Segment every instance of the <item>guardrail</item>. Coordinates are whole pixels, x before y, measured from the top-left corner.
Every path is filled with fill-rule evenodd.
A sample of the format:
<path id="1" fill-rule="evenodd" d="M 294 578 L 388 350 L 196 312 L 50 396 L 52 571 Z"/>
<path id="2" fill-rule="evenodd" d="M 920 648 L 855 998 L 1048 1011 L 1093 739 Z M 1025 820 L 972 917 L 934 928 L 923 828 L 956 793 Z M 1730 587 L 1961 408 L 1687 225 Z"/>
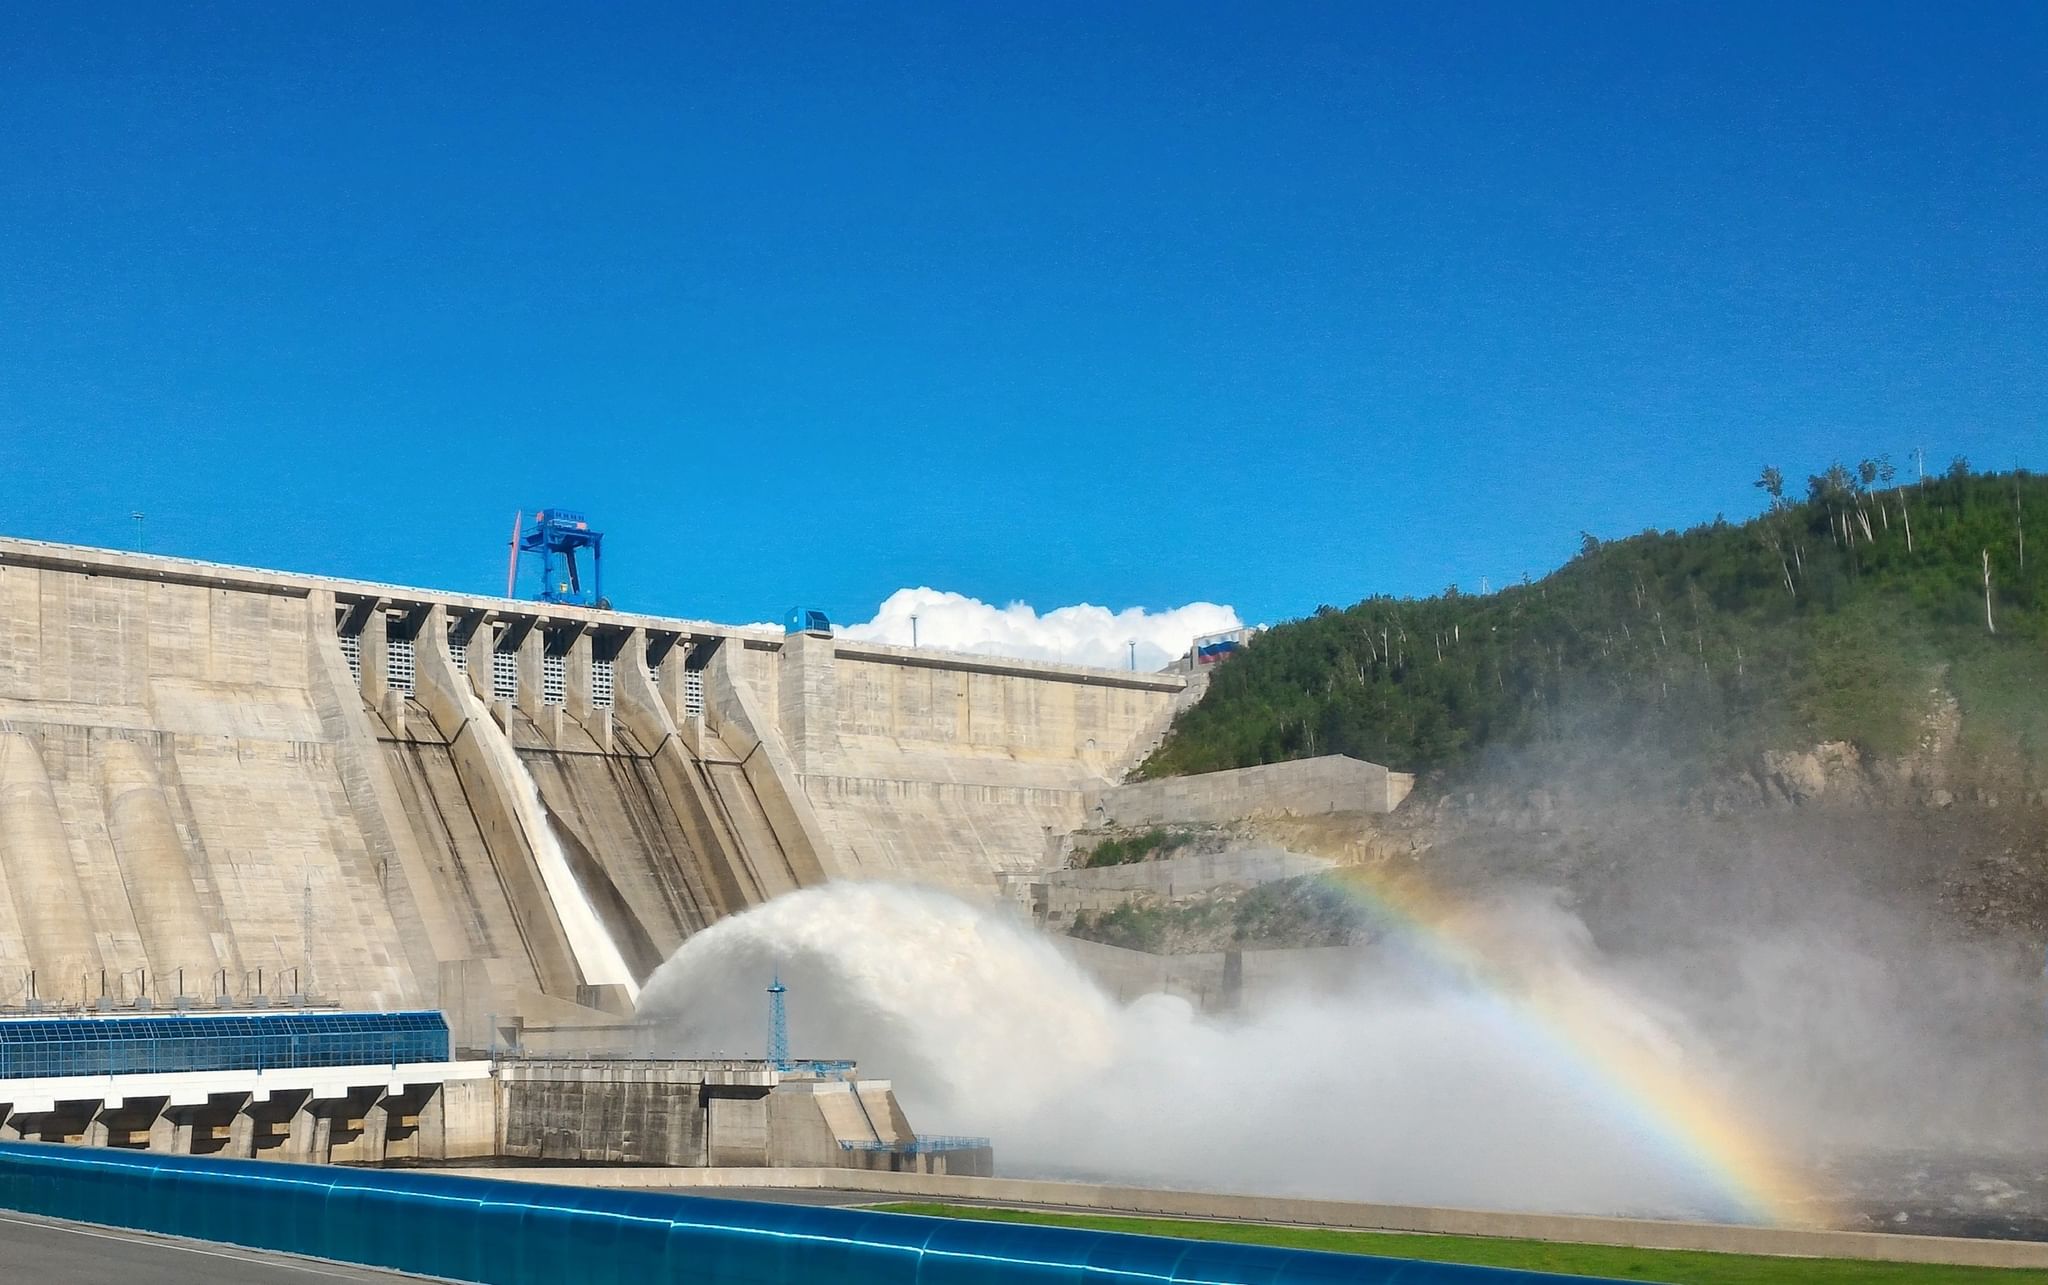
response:
<path id="1" fill-rule="evenodd" d="M 0 1205 L 18 1211 L 493 1285 L 660 1285 L 810 1285 L 1003 1285 L 1121 1279 L 1218 1285 L 1492 1285 L 1563 1280 L 1544 1274 L 1058 1228 L 590 1188 L 562 1188 L 418 1171 L 373 1171 L 255 1161 L 227 1161 L 27 1143 L 0 1143 Z"/>
<path id="2" fill-rule="evenodd" d="M 669 1068 L 690 1071 L 721 1072 L 775 1072 L 788 1079 L 848 1080 L 855 1077 L 858 1065 L 852 1060 L 804 1058 L 780 1061 L 763 1058 L 682 1058 L 592 1050 L 558 1051 L 498 1047 L 488 1053 L 491 1060 L 508 1065 L 561 1066 L 597 1066 L 627 1068 Z"/>
<path id="3" fill-rule="evenodd" d="M 871 1140 L 840 1140 L 842 1150 L 862 1152 L 881 1152 L 916 1155 L 992 1148 L 992 1140 L 986 1137 L 927 1135 L 899 1141 Z"/>
<path id="4" fill-rule="evenodd" d="M 411 1010 L 372 1012 L 324 1010 L 251 1012 L 183 1011 L 72 1016 L 43 1014 L 0 1019 L 0 1079 L 83 1076 L 443 1062 L 449 1060 L 449 1032 L 439 1011 Z"/>

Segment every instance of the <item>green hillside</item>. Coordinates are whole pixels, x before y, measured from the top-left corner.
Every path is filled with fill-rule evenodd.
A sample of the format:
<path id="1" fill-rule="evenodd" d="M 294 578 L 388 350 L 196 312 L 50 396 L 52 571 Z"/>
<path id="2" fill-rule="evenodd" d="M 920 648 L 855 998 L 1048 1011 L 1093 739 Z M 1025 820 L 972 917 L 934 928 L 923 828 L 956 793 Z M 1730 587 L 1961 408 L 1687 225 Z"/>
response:
<path id="1" fill-rule="evenodd" d="M 1183 716 L 1140 774 L 1175 775 L 1342 752 L 1412 772 L 1439 773 L 1472 762 L 1480 749 L 1550 742 L 1594 745 L 1618 758 L 1641 746 L 1691 763 L 1843 739 L 1879 755 L 1913 748 L 1937 688 L 1960 702 L 1967 753 L 2036 765 L 2048 760 L 2048 479 L 2023 473 L 1977 475 L 1959 458 L 1943 476 L 1896 486 L 1886 460 L 1833 466 L 1792 496 L 1772 468 L 1757 482 L 1768 509 L 1755 519 L 1604 541 L 1585 535 L 1581 553 L 1546 578 L 1479 597 L 1452 590 L 1424 600 L 1378 597 L 1276 627 L 1217 670 L 1207 696 Z"/>

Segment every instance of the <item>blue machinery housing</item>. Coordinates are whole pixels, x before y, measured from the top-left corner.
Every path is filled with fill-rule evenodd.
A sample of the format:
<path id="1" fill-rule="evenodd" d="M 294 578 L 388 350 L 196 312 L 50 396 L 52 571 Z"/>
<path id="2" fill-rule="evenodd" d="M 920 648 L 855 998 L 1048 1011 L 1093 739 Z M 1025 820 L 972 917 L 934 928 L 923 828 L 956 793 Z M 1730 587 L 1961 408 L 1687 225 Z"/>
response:
<path id="1" fill-rule="evenodd" d="M 513 583 L 508 586 L 508 598 L 516 585 L 518 561 L 525 553 L 537 553 L 540 558 L 539 588 L 536 597 L 541 601 L 605 608 L 607 604 L 602 591 L 602 533 L 591 530 L 582 514 L 556 508 L 535 512 L 532 524 L 520 530 L 514 550 Z M 588 553 L 588 581 L 578 561 L 578 552 Z"/>
<path id="2" fill-rule="evenodd" d="M 444 1017 L 434 1010 L 381 1013 L 314 1011 L 266 1013 L 192 1013 L 163 1015 L 0 1019 L 0 1079 L 170 1072 L 439 1062 L 449 1060 L 450 1038 Z"/>
<path id="3" fill-rule="evenodd" d="M 48 1144 L 0 1143 L 0 1206 L 35 1214 L 216 1241 L 493 1285 L 966 1285 L 1204 1282 L 1208 1285 L 1331 1285 L 1341 1282 L 1411 1285 L 1492 1285 L 1562 1279 L 1535 1273 L 1056 1228 L 600 1189 L 561 1188 L 417 1171 L 376 1171 L 258 1161 L 228 1161 Z"/>
<path id="4" fill-rule="evenodd" d="M 815 608 L 793 607 L 785 615 L 785 634 L 810 633 L 829 635 L 832 629 L 828 616 L 824 611 Z"/>

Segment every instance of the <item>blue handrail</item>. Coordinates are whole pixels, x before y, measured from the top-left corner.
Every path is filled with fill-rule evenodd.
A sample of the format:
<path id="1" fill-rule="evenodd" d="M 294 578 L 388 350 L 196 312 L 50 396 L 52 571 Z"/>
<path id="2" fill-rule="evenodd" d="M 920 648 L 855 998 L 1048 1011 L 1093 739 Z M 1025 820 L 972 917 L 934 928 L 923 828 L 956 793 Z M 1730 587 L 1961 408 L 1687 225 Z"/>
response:
<path id="1" fill-rule="evenodd" d="M 1071 1229 L 617 1190 L 555 1187 L 422 1171 L 388 1171 L 190 1157 L 61 1145 L 0 1142 L 0 1206 L 41 1215 L 221 1242 L 491 1285 L 740 1285 L 1024 1285 L 1028 1283 L 1201 1282 L 1211 1285 L 1503 1285 L 1566 1279 L 1537 1273 Z"/>

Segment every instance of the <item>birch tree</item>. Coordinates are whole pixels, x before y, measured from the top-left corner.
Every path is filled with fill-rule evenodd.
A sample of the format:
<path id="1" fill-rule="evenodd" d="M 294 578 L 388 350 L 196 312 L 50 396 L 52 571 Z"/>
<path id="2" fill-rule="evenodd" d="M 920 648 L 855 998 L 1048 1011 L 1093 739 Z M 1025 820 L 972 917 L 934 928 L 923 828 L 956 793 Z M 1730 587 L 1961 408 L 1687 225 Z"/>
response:
<path id="1" fill-rule="evenodd" d="M 1996 630 L 1993 618 L 1992 595 L 1992 582 L 1987 549 L 1981 550 L 1987 631 L 1995 634 Z"/>

